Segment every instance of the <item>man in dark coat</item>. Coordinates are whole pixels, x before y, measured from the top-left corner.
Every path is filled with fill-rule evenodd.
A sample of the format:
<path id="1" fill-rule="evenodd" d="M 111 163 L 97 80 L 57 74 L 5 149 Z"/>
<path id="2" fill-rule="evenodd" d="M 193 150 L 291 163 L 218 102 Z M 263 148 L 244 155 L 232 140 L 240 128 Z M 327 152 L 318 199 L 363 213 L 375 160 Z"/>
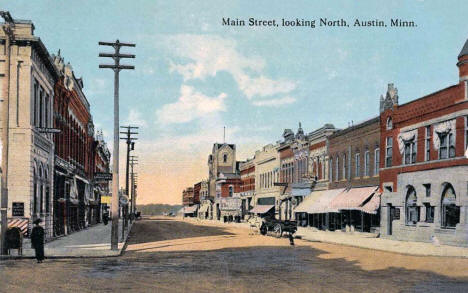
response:
<path id="1" fill-rule="evenodd" d="M 42 219 L 38 219 L 34 221 L 35 225 L 31 233 L 31 241 L 32 245 L 35 250 L 35 255 L 38 263 L 42 263 L 45 257 L 44 256 L 44 229 L 39 225 Z"/>

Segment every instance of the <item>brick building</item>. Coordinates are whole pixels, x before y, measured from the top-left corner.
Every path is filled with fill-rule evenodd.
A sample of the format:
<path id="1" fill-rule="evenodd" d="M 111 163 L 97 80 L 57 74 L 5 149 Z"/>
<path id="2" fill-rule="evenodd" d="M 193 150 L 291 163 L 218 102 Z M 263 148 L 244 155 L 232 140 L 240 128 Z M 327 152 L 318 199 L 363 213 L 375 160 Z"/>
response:
<path id="1" fill-rule="evenodd" d="M 248 211 L 253 208 L 254 204 L 255 196 L 255 166 L 253 158 L 251 158 L 241 163 L 239 168 L 241 176 L 241 184 L 240 195 L 242 199 L 241 207 L 242 211 L 242 216 L 245 217 Z"/>
<path id="2" fill-rule="evenodd" d="M 321 224 L 328 229 L 334 230 L 339 229 L 350 231 L 358 230 L 362 232 L 368 232 L 378 229 L 380 222 L 379 205 L 380 207 L 379 176 L 380 144 L 380 118 L 376 117 L 339 131 L 329 137 L 329 190 L 345 189 L 341 192 L 337 192 L 335 197 L 330 201 L 329 207 L 337 212 L 327 214 L 323 221 L 312 218 L 312 225 L 317 227 Z"/>
<path id="3" fill-rule="evenodd" d="M 83 92 L 83 80 L 76 77 L 70 64 L 66 64 L 58 51 L 58 56 L 53 56 L 54 65 L 60 77 L 54 87 L 55 96 L 54 105 L 54 127 L 61 132 L 54 137 L 55 147 L 55 191 L 54 202 L 55 212 L 55 235 L 62 235 L 85 228 L 90 224 L 91 210 L 95 210 L 99 205 L 95 201 L 92 183 L 95 167 L 95 152 L 94 127 L 90 110 L 90 106 Z"/>
<path id="4" fill-rule="evenodd" d="M 95 178 L 93 191 L 94 191 L 94 201 L 92 205 L 90 205 L 91 220 L 91 224 L 101 222 L 103 210 L 108 208 L 106 203 L 105 205 L 101 200 L 102 196 L 108 196 L 110 193 L 110 187 L 109 185 L 110 181 L 106 180 L 102 180 L 100 181 Z M 95 162 L 94 166 L 95 168 L 94 173 L 111 173 L 110 165 L 110 161 L 111 155 L 106 143 L 104 140 L 102 131 L 97 131 L 95 141 Z"/>
<path id="5" fill-rule="evenodd" d="M 468 143 L 468 40 L 458 56 L 459 79 L 458 83 L 402 105 L 398 104 L 398 90 L 390 84 L 386 96 L 381 98 L 380 121 L 381 125 L 380 184 L 383 191 L 381 206 L 382 210 L 381 233 L 383 237 L 398 239 L 430 242 L 436 237 L 441 243 L 467 246 L 468 228 L 468 201 L 467 196 L 468 160 L 465 155 Z"/>
<path id="6" fill-rule="evenodd" d="M 282 219 L 291 219 L 295 217 L 294 210 L 304 199 L 314 191 L 322 190 L 327 188 L 328 173 L 327 137 L 337 130 L 332 124 L 326 124 L 322 127 L 305 135 L 300 123 L 296 135 L 289 129 L 285 129 L 283 133 L 283 140 L 276 149 L 279 153 L 280 164 L 279 183 L 275 184 L 282 187 L 280 193 L 280 208 L 279 217 Z"/>

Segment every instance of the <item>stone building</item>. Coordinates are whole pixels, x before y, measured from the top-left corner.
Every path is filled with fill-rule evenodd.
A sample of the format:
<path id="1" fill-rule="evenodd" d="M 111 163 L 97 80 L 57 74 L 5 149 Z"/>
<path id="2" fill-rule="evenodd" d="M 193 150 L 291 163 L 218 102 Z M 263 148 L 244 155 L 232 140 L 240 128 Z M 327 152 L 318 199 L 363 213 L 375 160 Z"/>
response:
<path id="1" fill-rule="evenodd" d="M 42 218 L 47 238 L 53 237 L 53 221 L 52 212 L 53 208 L 54 162 L 54 151 L 53 134 L 48 133 L 48 129 L 53 127 L 54 85 L 59 77 L 52 62 L 49 53 L 40 39 L 34 35 L 34 26 L 32 22 L 21 20 L 14 20 L 15 24 L 13 31 L 14 38 L 10 48 L 6 48 L 6 36 L 4 30 L 0 29 L 0 99 L 4 99 L 9 90 L 9 159 L 8 181 L 9 197 L 7 214 L 10 220 L 23 220 L 31 226 L 32 221 L 38 218 Z M 7 54 L 10 54 L 10 62 L 6 64 Z M 5 117 L 0 117 L 0 128 L 3 125 L 1 119 Z"/>
<path id="2" fill-rule="evenodd" d="M 54 111 L 54 127 L 61 132 L 55 135 L 55 170 L 54 175 L 56 183 L 54 200 L 55 210 L 56 235 L 62 235 L 85 228 L 90 224 L 93 210 L 96 214 L 99 207 L 93 189 L 93 180 L 95 168 L 95 152 L 94 127 L 90 109 L 90 105 L 83 91 L 83 79 L 76 77 L 70 64 L 65 64 L 64 60 L 59 51 L 57 56 L 53 56 L 54 65 L 59 76 L 54 88 L 55 92 Z"/>
<path id="3" fill-rule="evenodd" d="M 255 172 L 255 197 L 254 208 L 249 211 L 252 213 L 261 215 L 269 213 L 272 215 L 279 214 L 280 199 L 279 199 L 281 187 L 274 184 L 279 182 L 280 162 L 279 154 L 277 150 L 277 145 L 268 144 L 261 149 L 256 151 L 253 161 Z"/>
<path id="4" fill-rule="evenodd" d="M 382 237 L 394 239 L 430 242 L 437 238 L 440 243 L 467 246 L 468 230 L 468 192 L 467 188 L 468 168 L 468 161 L 466 154 L 468 143 L 468 40 L 458 56 L 459 79 L 458 83 L 402 105 L 398 104 L 398 90 L 390 83 L 386 96 L 381 98 L 380 121 L 381 127 L 380 184 L 383 191 L 381 206 L 382 211 L 381 230 Z"/>
<path id="5" fill-rule="evenodd" d="M 236 193 L 240 192 L 240 188 L 241 184 L 239 168 L 240 162 L 236 161 L 236 147 L 234 144 L 220 143 L 216 143 L 213 145 L 212 152 L 208 157 L 209 177 L 209 194 L 214 200 L 213 217 L 217 219 L 221 219 L 221 211 L 222 206 L 226 206 L 233 207 L 230 205 L 221 205 L 221 201 L 223 202 L 230 201 L 225 199 L 221 200 L 221 198 L 232 197 Z M 240 213 L 240 204 L 238 210 L 236 213 Z M 233 214 L 230 210 L 228 214 Z"/>

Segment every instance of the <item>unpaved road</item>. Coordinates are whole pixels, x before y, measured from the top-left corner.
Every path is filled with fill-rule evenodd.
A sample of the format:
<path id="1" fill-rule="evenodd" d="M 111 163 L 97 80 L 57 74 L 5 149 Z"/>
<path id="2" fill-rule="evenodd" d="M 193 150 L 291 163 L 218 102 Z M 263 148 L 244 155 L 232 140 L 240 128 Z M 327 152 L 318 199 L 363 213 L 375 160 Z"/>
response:
<path id="1" fill-rule="evenodd" d="M 202 224 L 167 218 L 155 218 L 138 221 L 134 225 L 127 250 L 123 257 L 62 260 L 48 260 L 38 265 L 32 260 L 0 261 L 0 292 L 289 292 L 468 292 L 468 259 L 428 257 L 416 257 L 329 244 L 296 240 L 296 246 L 290 246 L 287 238 L 278 239 L 268 236 L 250 235 L 248 230 L 221 224 Z"/>

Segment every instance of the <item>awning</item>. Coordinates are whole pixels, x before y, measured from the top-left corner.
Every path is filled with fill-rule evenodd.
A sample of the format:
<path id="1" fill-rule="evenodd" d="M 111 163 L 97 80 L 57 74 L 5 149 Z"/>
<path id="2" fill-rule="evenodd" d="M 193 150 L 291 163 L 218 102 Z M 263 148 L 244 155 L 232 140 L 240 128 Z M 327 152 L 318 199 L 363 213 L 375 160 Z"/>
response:
<path id="1" fill-rule="evenodd" d="M 8 228 L 17 227 L 21 230 L 21 232 L 23 235 L 27 233 L 28 229 L 29 219 L 17 218 L 11 218 L 9 219 L 8 220 Z"/>
<path id="2" fill-rule="evenodd" d="M 271 210 L 274 206 L 275 205 L 256 205 L 254 208 L 249 211 L 250 213 L 259 214 L 264 214 Z"/>
<path id="3" fill-rule="evenodd" d="M 293 188 L 291 193 L 293 197 L 294 196 L 305 196 L 309 195 L 311 191 L 310 188 Z"/>
<path id="4" fill-rule="evenodd" d="M 310 213 L 308 214 L 328 213 L 332 213 L 330 212 L 337 213 L 338 209 L 331 207 L 330 204 L 338 195 L 344 191 L 344 189 L 333 189 L 331 190 L 327 190 L 323 191 L 321 195 L 315 200 L 311 206 L 307 208 L 305 212 Z"/>
<path id="5" fill-rule="evenodd" d="M 86 184 L 89 184 L 89 181 L 82 177 L 78 175 L 75 175 L 75 178 L 80 180 L 81 181 Z"/>
<path id="6" fill-rule="evenodd" d="M 377 214 L 377 211 L 380 206 L 380 198 L 381 194 L 379 193 L 378 195 L 376 192 L 370 200 L 361 207 L 361 211 L 370 214 Z"/>
<path id="7" fill-rule="evenodd" d="M 364 202 L 370 198 L 375 192 L 378 188 L 376 185 L 371 187 L 367 187 L 353 188 L 344 191 L 335 198 L 331 203 L 331 207 L 341 210 L 360 210 Z"/>
<path id="8" fill-rule="evenodd" d="M 307 196 L 305 198 L 294 210 L 295 213 L 301 213 L 307 212 L 307 210 L 311 208 L 315 201 L 322 195 L 323 191 L 315 191 L 311 193 Z"/>
<path id="9" fill-rule="evenodd" d="M 196 205 L 192 205 L 194 206 L 184 207 L 183 213 L 184 211 L 184 214 L 188 214 L 195 213 L 198 208 L 198 206 Z"/>

